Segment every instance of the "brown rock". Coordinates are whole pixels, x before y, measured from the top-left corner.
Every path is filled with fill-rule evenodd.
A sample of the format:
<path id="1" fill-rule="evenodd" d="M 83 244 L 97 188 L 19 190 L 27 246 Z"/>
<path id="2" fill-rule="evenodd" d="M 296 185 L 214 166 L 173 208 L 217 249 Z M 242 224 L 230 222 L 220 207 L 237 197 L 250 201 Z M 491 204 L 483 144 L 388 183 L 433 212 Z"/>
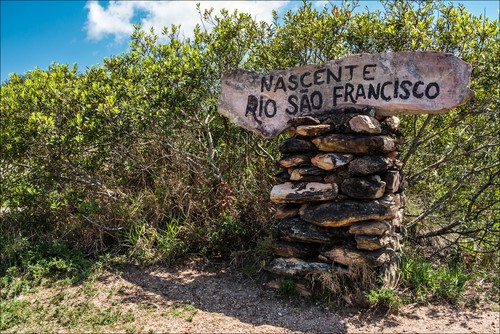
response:
<path id="1" fill-rule="evenodd" d="M 381 236 L 365 235 L 360 235 L 356 234 L 355 239 L 357 244 L 357 248 L 363 250 L 372 250 L 370 251 L 377 250 L 383 248 L 389 244 L 391 239 L 391 238 L 387 236 L 379 237 Z"/>
<path id="2" fill-rule="evenodd" d="M 395 215 L 384 206 L 375 201 L 367 202 L 363 202 L 346 200 L 341 202 L 333 202 L 316 205 L 305 205 L 300 210 L 300 215 L 303 220 L 321 226 L 329 226 L 333 227 L 342 226 L 349 226 L 358 221 L 371 220 L 381 220 L 391 218 Z"/>
<path id="3" fill-rule="evenodd" d="M 322 181 L 325 176 L 326 176 L 326 172 L 323 170 L 313 166 L 309 166 L 307 167 L 298 167 L 289 169 L 290 179 L 292 181 L 300 181 L 317 182 Z"/>
<path id="4" fill-rule="evenodd" d="M 348 170 L 351 173 L 355 175 L 363 175 L 378 174 L 383 173 L 387 171 L 390 164 L 390 159 L 386 157 L 378 155 L 368 155 L 355 159 L 349 163 Z"/>
<path id="5" fill-rule="evenodd" d="M 283 257 L 288 258 L 293 257 L 297 258 L 306 257 L 310 257 L 316 255 L 318 252 L 316 248 L 309 245 L 302 244 L 295 242 L 293 243 L 281 241 L 277 241 L 273 243 L 273 252 L 275 256 Z"/>
<path id="6" fill-rule="evenodd" d="M 378 203 L 383 206 L 386 207 L 391 217 L 392 218 L 396 217 L 397 214 L 400 209 L 400 205 L 398 205 L 398 200 L 395 195 L 391 194 L 387 195 L 385 195 L 385 196 L 378 199 L 377 200 Z"/>
<path id="7" fill-rule="evenodd" d="M 392 159 L 397 159 L 400 155 L 401 154 L 397 151 L 392 151 L 390 152 L 389 152 L 385 155 L 388 157 Z"/>
<path id="8" fill-rule="evenodd" d="M 398 117 L 394 116 L 390 116 L 386 118 L 384 122 L 390 130 L 394 132 L 398 130 L 399 130 L 400 123 L 400 119 Z"/>
<path id="9" fill-rule="evenodd" d="M 380 251 L 370 252 L 358 250 L 351 249 L 342 247 L 335 247 L 331 249 L 320 253 L 333 261 L 347 266 L 359 266 L 378 267 L 385 263 L 390 261 L 391 257 L 389 251 Z"/>
<path id="10" fill-rule="evenodd" d="M 399 267 L 398 261 L 391 261 L 382 265 L 379 270 L 380 274 L 381 274 L 383 286 L 387 288 L 396 288 L 401 278 L 401 271 Z"/>
<path id="11" fill-rule="evenodd" d="M 353 234 L 357 234 L 372 235 L 381 236 L 392 231 L 393 228 L 391 222 L 387 221 L 366 221 L 364 222 L 359 222 L 351 225 L 349 229 L 349 233 Z"/>
<path id="12" fill-rule="evenodd" d="M 296 205 L 292 204 L 283 204 L 278 207 L 274 215 L 274 218 L 279 219 L 281 219 L 290 218 L 298 215 L 300 207 Z"/>
<path id="13" fill-rule="evenodd" d="M 295 127 L 302 125 L 316 125 L 321 124 L 321 122 L 318 118 L 310 116 L 311 115 L 304 115 L 306 116 L 301 116 L 295 117 L 289 120 L 287 123 Z"/>
<path id="14" fill-rule="evenodd" d="M 379 122 L 373 117 L 368 116 L 364 115 L 357 115 L 352 118 L 349 122 L 350 127 L 354 132 L 368 134 L 380 134 L 382 131 L 382 129 Z"/>
<path id="15" fill-rule="evenodd" d="M 290 218 L 279 221 L 273 225 L 273 229 L 276 236 L 280 239 L 285 241 L 307 243 L 318 243 L 327 244 L 331 242 L 331 237 L 327 230 L 308 223 L 297 217 L 293 218 Z"/>
<path id="16" fill-rule="evenodd" d="M 333 125 L 329 124 L 318 124 L 314 125 L 303 125 L 297 126 L 296 131 L 297 134 L 303 136 L 311 137 L 320 135 L 332 132 L 335 128 Z"/>
<path id="17" fill-rule="evenodd" d="M 327 183 L 339 183 L 343 181 L 344 179 L 345 178 L 340 175 L 336 174 L 330 174 L 326 176 L 325 175 L 324 182 Z"/>
<path id="18" fill-rule="evenodd" d="M 308 274 L 314 273 L 325 272 L 329 271 L 330 267 L 328 264 L 317 262 L 307 262 L 303 260 L 296 258 L 284 258 L 275 258 L 267 267 L 266 265 L 266 270 L 278 275 L 289 276 L 304 276 Z"/>
<path id="19" fill-rule="evenodd" d="M 313 139 L 312 142 L 316 145 L 319 150 L 326 152 L 353 153 L 387 152 L 395 150 L 396 146 L 394 139 L 386 136 L 365 136 L 357 135 L 335 134 L 330 134 Z"/>
<path id="20" fill-rule="evenodd" d="M 400 183 L 400 175 L 398 171 L 390 171 L 386 173 L 381 175 L 382 180 L 387 183 L 386 184 L 386 191 L 391 192 L 393 193 L 398 191 Z"/>
<path id="21" fill-rule="evenodd" d="M 279 147 L 279 151 L 283 154 L 291 154 L 308 152 L 316 150 L 316 148 L 314 144 L 307 140 L 295 138 L 289 138 L 284 141 L 283 141 Z"/>
<path id="22" fill-rule="evenodd" d="M 380 176 L 376 175 L 364 177 L 355 177 L 346 179 L 342 182 L 341 187 L 341 192 L 353 198 L 362 199 L 374 199 L 382 197 L 385 191 L 386 183 L 381 180 Z"/>
<path id="23" fill-rule="evenodd" d="M 272 188 L 270 197 L 271 201 L 279 203 L 302 203 L 314 201 L 326 201 L 334 199 L 338 193 L 338 189 L 336 184 L 332 183 L 304 182 L 295 182 L 297 183 L 287 182 L 282 184 L 276 185 Z"/>
<path id="24" fill-rule="evenodd" d="M 291 128 L 286 129 L 286 134 L 287 132 L 288 137 L 294 137 L 292 136 L 296 135 L 295 128 L 293 127 L 289 127 Z"/>
<path id="25" fill-rule="evenodd" d="M 353 159 L 353 155 L 349 154 L 327 153 L 319 154 L 315 156 L 311 159 L 311 163 L 316 166 L 324 170 L 332 170 L 339 167 L 343 166 L 349 163 Z"/>
<path id="26" fill-rule="evenodd" d="M 293 155 L 284 157 L 278 162 L 281 167 L 288 168 L 296 166 L 303 164 L 306 164 L 310 162 L 310 157 L 307 155 L 300 154 L 302 155 Z"/>
<path id="27" fill-rule="evenodd" d="M 275 173 L 274 179 L 279 183 L 284 183 L 290 180 L 290 176 L 287 170 L 283 171 L 281 171 L 276 174 Z"/>

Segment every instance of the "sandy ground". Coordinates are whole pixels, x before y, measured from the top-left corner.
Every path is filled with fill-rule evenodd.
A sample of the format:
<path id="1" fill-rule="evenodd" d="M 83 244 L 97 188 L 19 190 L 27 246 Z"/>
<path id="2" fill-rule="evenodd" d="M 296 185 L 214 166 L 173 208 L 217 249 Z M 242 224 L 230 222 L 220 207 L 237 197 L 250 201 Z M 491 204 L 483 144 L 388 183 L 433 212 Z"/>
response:
<path id="1" fill-rule="evenodd" d="M 350 309 L 335 309 L 325 304 L 298 297 L 290 298 L 281 297 L 276 291 L 229 267 L 212 263 L 208 266 L 193 264 L 180 268 L 172 269 L 163 268 L 147 269 L 135 266 L 128 266 L 120 269 L 106 270 L 91 284 L 84 286 L 70 286 L 43 288 L 37 293 L 25 295 L 24 297 L 48 310 L 56 304 L 78 305 L 92 302 L 96 310 L 119 309 L 122 315 L 128 312 L 134 315 L 133 320 L 100 327 L 96 330 L 105 333 L 306 333 L 500 333 L 499 314 L 490 308 L 466 309 L 447 305 L 405 306 L 396 314 L 386 314 L 379 312 Z M 55 314 L 42 319 L 43 324 L 20 324 L 7 332 L 88 332 L 85 326 L 64 327 L 56 314 L 52 310 L 46 312 Z M 66 296 L 54 304 L 55 297 L 62 294 Z"/>
<path id="2" fill-rule="evenodd" d="M 382 313 L 351 310 L 335 310 L 324 305 L 298 298 L 292 300 L 281 297 L 275 292 L 237 271 L 221 267 L 208 269 L 193 269 L 189 267 L 175 271 L 159 268 L 155 270 L 145 271 L 137 267 L 130 267 L 119 273 L 108 273 L 99 284 L 108 288 L 113 287 L 120 290 L 119 298 L 122 305 L 144 303 L 151 305 L 151 311 L 137 317 L 141 331 L 154 331 L 182 333 L 298 333 L 306 332 L 321 333 L 489 333 L 500 333 L 499 313 L 492 310 L 469 310 L 451 306 L 406 306 L 397 313 L 388 315 Z M 165 310 L 189 304 L 197 309 L 196 314 L 165 317 Z M 103 300 L 104 305 L 110 301 Z"/>

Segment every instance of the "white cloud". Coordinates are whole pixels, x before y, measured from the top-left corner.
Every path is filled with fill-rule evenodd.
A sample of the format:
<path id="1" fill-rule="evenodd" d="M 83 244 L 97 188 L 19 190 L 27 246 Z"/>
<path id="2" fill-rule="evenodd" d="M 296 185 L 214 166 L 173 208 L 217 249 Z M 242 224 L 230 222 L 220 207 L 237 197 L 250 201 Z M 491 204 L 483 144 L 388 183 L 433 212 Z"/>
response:
<path id="1" fill-rule="evenodd" d="M 272 20 L 272 9 L 277 10 L 286 6 L 288 1 L 190 1 L 109 1 L 106 7 L 95 1 L 88 1 L 85 7 L 89 10 L 85 27 L 89 39 L 97 41 L 107 37 L 114 37 L 115 41 L 119 42 L 129 37 L 133 30 L 133 24 L 140 23 L 147 32 L 151 27 L 160 35 L 164 28 L 173 25 L 181 25 L 181 29 L 186 36 L 190 36 L 196 24 L 201 23 L 200 15 L 196 9 L 196 3 L 200 3 L 201 10 L 214 7 L 214 14 L 219 14 L 221 9 L 225 7 L 230 13 L 236 9 L 240 12 L 248 13 L 257 19 L 269 22 Z"/>

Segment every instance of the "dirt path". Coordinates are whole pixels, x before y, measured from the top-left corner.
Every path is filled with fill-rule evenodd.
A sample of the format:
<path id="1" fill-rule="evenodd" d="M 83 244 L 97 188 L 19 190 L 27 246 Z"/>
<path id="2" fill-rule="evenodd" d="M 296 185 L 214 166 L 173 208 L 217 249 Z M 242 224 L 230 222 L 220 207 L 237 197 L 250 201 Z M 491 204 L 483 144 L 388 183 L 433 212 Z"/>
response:
<path id="1" fill-rule="evenodd" d="M 142 318 L 142 328 L 145 332 L 151 329 L 172 332 L 227 332 L 233 333 L 242 332 L 279 333 L 302 332 L 367 333 L 389 332 L 394 333 L 499 333 L 499 313 L 492 311 L 470 311 L 441 306 L 417 307 L 407 306 L 397 315 L 386 316 L 379 314 L 367 313 L 361 314 L 351 310 L 336 311 L 322 305 L 315 305 L 310 302 L 298 300 L 290 301 L 278 296 L 271 290 L 263 288 L 254 281 L 237 272 L 222 268 L 207 270 L 184 269 L 180 271 L 167 271 L 162 269 L 145 272 L 137 268 L 128 268 L 120 276 L 110 275 L 101 282 L 108 286 L 112 284 L 121 284 L 125 287 L 121 302 L 126 303 L 147 302 L 156 306 L 157 311 L 150 316 Z M 155 316 L 166 307 L 179 307 L 186 314 L 167 318 Z M 186 305 L 196 308 L 196 312 L 192 311 Z"/>
<path id="2" fill-rule="evenodd" d="M 386 316 L 372 312 L 361 313 L 354 310 L 334 310 L 322 304 L 315 304 L 300 298 L 289 300 L 238 272 L 224 267 L 191 265 L 177 270 L 161 268 L 149 270 L 133 266 L 124 267 L 120 272 L 105 271 L 94 283 L 85 285 L 42 289 L 37 293 L 24 296 L 42 313 L 36 325 L 22 324 L 8 330 L 15 332 L 38 331 L 63 332 L 102 332 L 151 333 L 155 332 L 188 333 L 383 333 L 500 333 L 499 314 L 491 310 L 465 310 L 446 306 L 406 306 L 396 315 Z M 106 311 L 107 317 L 102 317 L 97 322 L 92 320 L 94 327 L 86 327 L 85 322 L 74 317 L 94 319 L 81 313 L 82 305 L 91 313 Z M 111 321 L 113 314 L 120 314 L 120 321 Z"/>

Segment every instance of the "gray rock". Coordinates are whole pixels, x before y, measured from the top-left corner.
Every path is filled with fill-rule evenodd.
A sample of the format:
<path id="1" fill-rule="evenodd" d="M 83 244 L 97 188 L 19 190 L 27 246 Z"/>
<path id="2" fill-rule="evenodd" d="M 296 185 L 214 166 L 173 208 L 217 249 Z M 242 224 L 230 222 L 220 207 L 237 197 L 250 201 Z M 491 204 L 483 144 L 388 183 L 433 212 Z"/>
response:
<path id="1" fill-rule="evenodd" d="M 310 257 L 315 256 L 318 252 L 317 248 L 310 245 L 293 242 L 295 243 L 281 241 L 277 241 L 272 244 L 274 256 L 289 258 L 293 257 L 297 258 Z"/>
<path id="2" fill-rule="evenodd" d="M 381 134 L 382 130 L 380 123 L 373 117 L 362 115 L 357 115 L 350 119 L 349 124 L 351 130 L 358 133 L 371 134 Z"/>
<path id="3" fill-rule="evenodd" d="M 386 183 L 381 180 L 380 176 L 376 175 L 373 175 L 365 177 L 354 177 L 346 179 L 342 182 L 341 187 L 341 192 L 353 198 L 360 199 L 376 199 L 382 197 L 384 194 Z"/>
<path id="4" fill-rule="evenodd" d="M 388 245 L 390 244 L 391 238 L 388 236 L 383 236 L 383 237 L 371 235 L 360 235 L 356 234 L 355 239 L 357 244 L 357 248 L 363 250 L 377 250 L 383 248 Z"/>
<path id="5" fill-rule="evenodd" d="M 313 243 L 327 244 L 331 242 L 331 237 L 327 230 L 308 223 L 297 217 L 291 218 L 280 220 L 272 226 L 275 234 L 279 239 L 290 242 Z"/>
<path id="6" fill-rule="evenodd" d="M 303 125 L 297 126 L 295 132 L 299 135 L 303 136 L 312 137 L 325 134 L 327 133 L 331 133 L 335 128 L 333 125 L 329 124 L 317 124 L 315 125 Z"/>
<path id="7" fill-rule="evenodd" d="M 377 155 L 368 155 L 353 160 L 349 163 L 348 170 L 351 174 L 356 175 L 363 175 L 378 174 L 383 173 L 387 171 L 391 162 L 389 158 L 383 156 Z"/>
<path id="8" fill-rule="evenodd" d="M 286 123 L 294 127 L 296 127 L 302 125 L 317 125 L 322 123 L 321 120 L 320 120 L 315 117 L 307 115 L 303 115 L 305 116 L 299 116 L 291 119 Z"/>
<path id="9" fill-rule="evenodd" d="M 283 171 L 281 171 L 275 174 L 274 179 L 279 183 L 284 183 L 290 180 L 290 176 L 287 170 Z"/>
<path id="10" fill-rule="evenodd" d="M 278 275 L 289 276 L 304 276 L 308 274 L 315 273 L 326 272 L 330 270 L 331 266 L 327 264 L 318 262 L 307 262 L 303 260 L 296 258 L 281 258 L 274 258 L 269 265 L 265 269 L 273 273 Z"/>
<path id="11" fill-rule="evenodd" d="M 389 288 L 396 288 L 401 278 L 401 271 L 397 260 L 393 259 L 392 261 L 385 263 L 380 267 L 379 271 L 382 278 L 382 282 L 384 287 Z"/>
<path id="12" fill-rule="evenodd" d="M 283 154 L 288 154 L 305 153 L 316 150 L 316 148 L 314 144 L 307 140 L 295 138 L 289 138 L 284 141 L 283 141 L 279 147 L 279 151 Z"/>
<path id="13" fill-rule="evenodd" d="M 353 155 L 349 154 L 327 153 L 322 153 L 324 154 L 319 154 L 315 156 L 311 159 L 311 163 L 316 166 L 324 170 L 332 170 L 339 167 L 346 165 L 353 159 Z"/>
<path id="14" fill-rule="evenodd" d="M 365 153 L 380 152 L 384 153 L 396 150 L 396 144 L 393 138 L 386 136 L 378 135 L 380 136 L 372 136 L 341 134 L 330 134 L 313 139 L 312 141 L 320 151 L 328 152 L 347 153 Z"/>
<path id="15" fill-rule="evenodd" d="M 279 219 L 281 219 L 290 218 L 298 215 L 300 207 L 296 205 L 292 204 L 283 204 L 279 206 L 278 207 L 274 215 L 274 218 Z"/>
<path id="16" fill-rule="evenodd" d="M 399 190 L 400 180 L 400 173 L 397 171 L 388 171 L 388 172 L 381 175 L 381 179 L 386 183 L 386 191 L 391 192 L 393 193 L 398 191 Z"/>
<path id="17" fill-rule="evenodd" d="M 307 155 L 299 154 L 301 155 L 292 155 L 284 157 L 278 161 L 278 163 L 281 167 L 288 168 L 301 165 L 306 164 L 310 162 L 310 157 Z"/>
<path id="18" fill-rule="evenodd" d="M 378 267 L 391 260 L 391 253 L 385 250 L 373 251 L 364 251 L 352 249 L 344 247 L 335 247 L 325 250 L 320 253 L 332 261 L 348 266 L 359 266 Z"/>
<path id="19" fill-rule="evenodd" d="M 394 214 L 386 207 L 374 201 L 366 202 L 347 200 L 346 201 L 336 202 L 332 202 L 316 205 L 318 204 L 312 204 L 304 205 L 300 210 L 300 216 L 303 220 L 321 226 L 329 226 L 333 227 L 344 226 L 349 226 L 358 221 L 373 220 L 381 220 L 393 218 Z"/>
<path id="20" fill-rule="evenodd" d="M 394 116 L 388 116 L 384 121 L 384 122 L 389 129 L 390 130 L 394 132 L 398 130 L 399 130 L 400 123 L 400 119 L 398 117 Z"/>
<path id="21" fill-rule="evenodd" d="M 314 166 L 308 166 L 306 167 L 297 167 L 289 169 L 290 179 L 292 181 L 299 181 L 318 182 L 323 180 L 326 175 L 325 171 Z"/>
<path id="22" fill-rule="evenodd" d="M 359 222 L 351 225 L 349 229 L 349 233 L 354 234 L 372 235 L 381 236 L 388 233 L 392 232 L 393 228 L 391 221 L 365 221 L 363 222 Z"/>
<path id="23" fill-rule="evenodd" d="M 271 201 L 278 203 L 302 203 L 314 201 L 326 201 L 335 199 L 338 193 L 338 186 L 334 183 L 303 182 L 287 182 L 282 184 L 276 185 L 272 188 L 270 197 Z"/>

